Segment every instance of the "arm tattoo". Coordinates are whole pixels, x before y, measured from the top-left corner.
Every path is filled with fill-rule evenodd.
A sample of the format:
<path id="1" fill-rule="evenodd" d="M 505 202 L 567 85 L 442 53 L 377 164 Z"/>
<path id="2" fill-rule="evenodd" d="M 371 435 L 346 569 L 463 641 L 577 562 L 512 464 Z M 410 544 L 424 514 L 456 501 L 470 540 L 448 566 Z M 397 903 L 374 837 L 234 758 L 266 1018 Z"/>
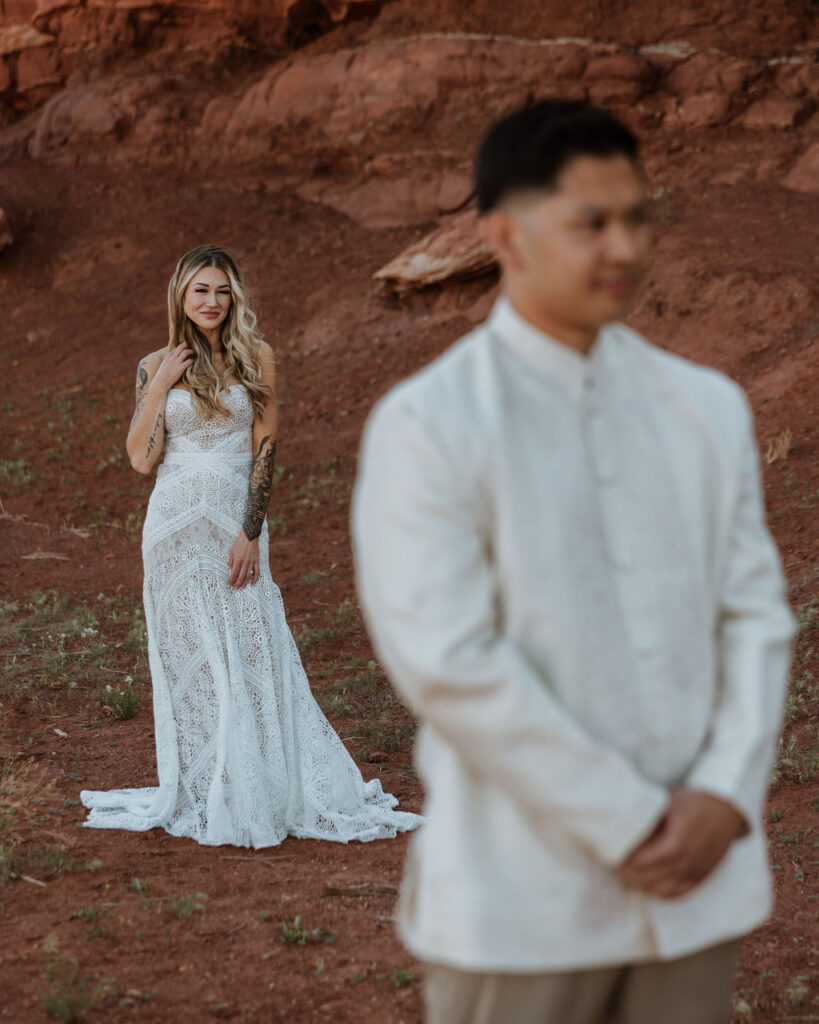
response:
<path id="1" fill-rule="evenodd" d="M 164 414 L 162 410 L 158 415 L 158 416 L 147 445 L 146 454 L 146 458 L 149 457 L 155 445 L 157 433 L 159 427 L 163 420 Z"/>
<path id="2" fill-rule="evenodd" d="M 132 429 L 144 405 L 144 393 L 148 380 L 148 376 L 144 366 L 144 360 L 139 363 L 137 374 L 136 392 L 135 403 L 135 409 L 131 423 Z"/>
<path id="3" fill-rule="evenodd" d="M 246 537 L 251 541 L 260 535 L 267 511 L 273 479 L 277 441 L 269 435 L 263 438 L 252 464 L 248 488 L 247 502 L 243 526 Z"/>

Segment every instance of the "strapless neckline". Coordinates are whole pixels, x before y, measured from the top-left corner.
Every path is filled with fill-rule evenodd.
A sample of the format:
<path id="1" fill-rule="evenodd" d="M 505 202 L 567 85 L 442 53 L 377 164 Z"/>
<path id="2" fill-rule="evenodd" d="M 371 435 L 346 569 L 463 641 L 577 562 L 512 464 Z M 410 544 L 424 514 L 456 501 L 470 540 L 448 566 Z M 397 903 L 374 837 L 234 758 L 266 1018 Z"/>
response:
<path id="1" fill-rule="evenodd" d="M 169 389 L 168 394 L 174 393 L 191 394 L 193 393 L 188 389 L 178 388 L 174 387 Z M 237 387 L 246 387 L 241 381 L 222 387 L 222 390 L 230 390 Z"/>

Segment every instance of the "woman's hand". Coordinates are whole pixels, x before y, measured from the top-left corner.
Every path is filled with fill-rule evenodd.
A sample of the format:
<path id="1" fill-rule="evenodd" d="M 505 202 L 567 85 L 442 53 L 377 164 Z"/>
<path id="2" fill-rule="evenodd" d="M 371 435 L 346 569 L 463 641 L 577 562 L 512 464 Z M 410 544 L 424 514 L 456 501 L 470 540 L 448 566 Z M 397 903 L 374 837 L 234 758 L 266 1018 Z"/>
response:
<path id="1" fill-rule="evenodd" d="M 255 586 L 259 577 L 259 546 L 258 539 L 248 540 L 245 534 L 242 530 L 230 551 L 228 558 L 228 565 L 230 572 L 228 584 L 236 589 L 242 589 L 249 583 Z"/>
<path id="2" fill-rule="evenodd" d="M 138 366 L 135 395 L 135 408 L 126 443 L 126 449 L 133 468 L 144 475 L 150 473 L 160 457 L 164 448 L 164 422 L 165 404 L 167 393 L 192 364 L 195 354 L 191 347 L 183 345 L 171 351 L 160 350 L 145 357 Z"/>
<path id="3" fill-rule="evenodd" d="M 195 353 L 192 348 L 186 345 L 181 345 L 166 354 L 157 368 L 150 385 L 166 392 L 176 384 L 193 363 Z"/>

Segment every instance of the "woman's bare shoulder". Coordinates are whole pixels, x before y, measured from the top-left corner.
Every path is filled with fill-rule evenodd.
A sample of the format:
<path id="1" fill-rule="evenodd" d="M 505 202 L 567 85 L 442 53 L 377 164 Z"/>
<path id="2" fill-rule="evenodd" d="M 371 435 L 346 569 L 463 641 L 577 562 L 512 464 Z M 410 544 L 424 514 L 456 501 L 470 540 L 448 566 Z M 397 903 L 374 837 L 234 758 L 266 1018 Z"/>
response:
<path id="1" fill-rule="evenodd" d="M 257 354 L 261 361 L 266 362 L 270 362 L 274 361 L 274 353 L 272 347 L 265 341 L 261 339 L 257 339 Z"/>

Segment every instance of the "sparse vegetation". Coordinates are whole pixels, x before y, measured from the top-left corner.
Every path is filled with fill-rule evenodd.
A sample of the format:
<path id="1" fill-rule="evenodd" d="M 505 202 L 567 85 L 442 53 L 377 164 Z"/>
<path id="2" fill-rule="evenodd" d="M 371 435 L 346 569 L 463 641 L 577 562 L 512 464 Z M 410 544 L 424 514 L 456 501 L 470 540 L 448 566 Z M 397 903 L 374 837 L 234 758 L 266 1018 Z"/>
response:
<path id="1" fill-rule="evenodd" d="M 780 779 L 784 778 L 794 783 L 801 784 L 812 781 L 819 770 L 819 732 L 817 732 L 801 747 L 796 736 L 791 734 L 787 739 L 783 738 L 780 742 L 778 753 L 771 776 L 771 783 L 775 785 Z"/>
<path id="2" fill-rule="evenodd" d="M 25 458 L 14 460 L 0 460 L 0 485 L 4 489 L 22 489 L 28 487 L 34 479 L 34 472 L 32 466 Z"/>
<path id="3" fill-rule="evenodd" d="M 416 726 L 377 663 L 356 653 L 362 646 L 359 638 L 365 633 L 356 603 L 346 598 L 334 612 L 326 613 L 322 624 L 298 630 L 294 635 L 302 657 L 309 657 L 308 672 L 311 678 L 324 684 L 315 688 L 315 695 L 325 713 L 334 718 L 353 719 L 355 723 L 350 738 L 357 744 L 359 760 L 368 761 L 375 750 L 390 753 L 406 749 L 414 737 Z M 335 654 L 340 645 L 345 649 L 341 657 Z M 333 653 L 324 654 L 325 647 L 330 647 Z"/>
<path id="4" fill-rule="evenodd" d="M 783 1001 L 785 1009 L 790 1012 L 796 1010 L 803 1005 L 805 998 L 809 992 L 808 983 L 810 979 L 810 975 L 804 974 L 800 974 L 793 977 L 790 981 L 784 992 Z"/>
<path id="5" fill-rule="evenodd" d="M 194 915 L 204 913 L 205 909 L 205 904 L 208 898 L 206 894 L 198 892 L 181 897 L 174 907 L 174 914 L 182 921 L 188 921 L 192 919 Z"/>
<path id="6" fill-rule="evenodd" d="M 335 941 L 335 933 L 327 929 L 317 928 L 308 931 L 301 923 L 300 916 L 296 916 L 292 922 L 286 920 L 282 922 L 282 926 L 280 938 L 284 944 L 303 946 L 309 944 L 322 942 L 331 943 Z"/>
<path id="7" fill-rule="evenodd" d="M 786 708 L 786 719 L 789 723 L 806 717 L 819 709 L 819 688 L 812 669 L 812 661 L 819 631 L 819 603 L 815 597 L 812 601 L 800 607 L 796 614 L 798 633 L 794 643 L 790 682 Z"/>
<path id="8" fill-rule="evenodd" d="M 334 509 L 341 509 L 348 503 L 351 486 L 349 482 L 339 477 L 340 459 L 337 455 L 327 460 L 311 464 L 309 474 L 306 482 L 290 494 L 288 504 L 294 506 L 296 518 L 302 517 L 322 506 L 328 506 Z"/>
<path id="9" fill-rule="evenodd" d="M 56 693 L 72 693 L 79 699 L 103 697 L 103 703 L 111 706 L 111 693 L 117 707 L 128 718 L 137 700 L 133 678 L 147 677 L 147 638 L 140 597 L 119 591 L 112 595 L 99 594 L 95 601 L 74 603 L 54 590 L 35 590 L 17 600 L 3 602 L 3 620 L 0 626 L 0 701 L 15 703 L 24 698 L 37 707 Z M 111 678 L 121 674 L 126 683 L 112 685 Z"/>
<path id="10" fill-rule="evenodd" d="M 106 707 L 114 719 L 122 721 L 133 718 L 138 712 L 140 707 L 140 702 L 133 690 L 133 680 L 130 676 L 126 676 L 123 686 L 112 687 L 109 683 L 106 687 L 107 701 Z"/>
<path id="11" fill-rule="evenodd" d="M 110 988 L 110 983 L 104 981 L 93 983 L 91 979 L 81 974 L 76 964 L 69 963 L 54 956 L 48 960 L 43 970 L 45 986 L 41 991 L 41 1003 L 44 1010 L 50 1017 L 66 1022 L 79 1022 L 84 1020 L 91 1009 L 100 1003 Z"/>

